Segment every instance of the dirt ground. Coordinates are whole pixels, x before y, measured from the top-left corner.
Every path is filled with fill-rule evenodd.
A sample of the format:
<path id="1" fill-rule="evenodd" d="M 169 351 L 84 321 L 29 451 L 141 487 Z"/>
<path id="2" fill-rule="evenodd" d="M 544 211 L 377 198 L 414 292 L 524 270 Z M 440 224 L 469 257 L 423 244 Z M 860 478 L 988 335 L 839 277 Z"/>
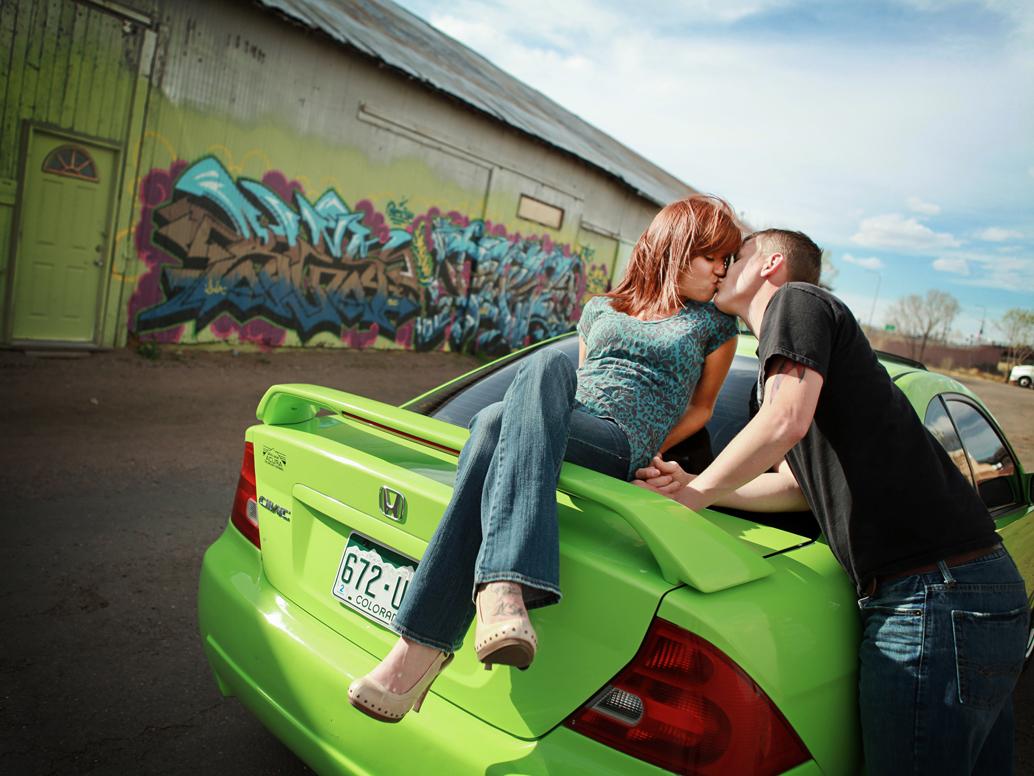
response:
<path id="1" fill-rule="evenodd" d="M 232 488 L 240 462 L 244 429 L 255 422 L 255 409 L 266 388 L 275 383 L 312 383 L 399 403 L 480 364 L 475 358 L 444 353 L 326 350 L 238 354 L 185 349 L 164 351 L 153 361 L 126 350 L 98 353 L 84 359 L 39 358 L 8 351 L 0 353 L 0 425 L 6 429 L 7 442 L 0 450 L 0 486 L 22 492 L 66 492 L 94 478 L 116 478 L 126 484 L 157 479 L 163 472 L 176 471 L 183 476 L 220 471 L 234 473 L 226 482 Z"/>
<path id="2" fill-rule="evenodd" d="M 41 359 L 0 351 L 0 569 L 0 774 L 302 774 L 310 771 L 236 701 L 221 698 L 204 660 L 197 628 L 196 591 L 202 553 L 225 527 L 240 464 L 244 432 L 266 387 L 276 382 L 310 382 L 400 402 L 477 365 L 474 359 L 439 353 L 312 351 L 268 355 L 192 351 L 148 361 L 127 350 L 98 354 L 82 360 Z"/>
<path id="3" fill-rule="evenodd" d="M 206 667 L 196 629 L 196 587 L 202 552 L 224 528 L 241 457 L 243 433 L 264 390 L 275 382 L 310 382 L 398 403 L 477 365 L 475 359 L 440 353 L 317 351 L 240 354 L 165 350 L 155 362 L 123 350 L 68 361 L 0 351 L 0 565 L 4 570 L 0 607 L 0 773 L 210 773 L 301 774 L 309 770 L 235 701 L 221 698 Z M 1034 391 L 968 378 L 969 387 L 985 399 L 1010 437 L 1026 470 L 1034 469 Z M 1034 773 L 1034 672 L 1022 679 L 1017 700 L 1018 772 Z"/>

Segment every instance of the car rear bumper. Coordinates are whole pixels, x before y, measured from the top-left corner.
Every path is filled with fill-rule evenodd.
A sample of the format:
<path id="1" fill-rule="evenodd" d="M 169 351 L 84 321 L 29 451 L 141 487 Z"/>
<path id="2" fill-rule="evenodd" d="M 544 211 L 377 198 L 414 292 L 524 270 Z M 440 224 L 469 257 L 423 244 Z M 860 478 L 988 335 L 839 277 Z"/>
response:
<path id="1" fill-rule="evenodd" d="M 410 714 L 397 726 L 376 722 L 353 710 L 347 701 L 346 690 L 353 678 L 370 670 L 377 660 L 342 637 L 281 596 L 262 575 L 260 553 L 231 525 L 206 552 L 202 567 L 199 592 L 199 624 L 205 653 L 223 693 L 235 696 L 280 739 L 320 774 L 367 774 L 405 773 L 414 769 L 423 773 L 618 774 L 656 774 L 667 773 L 559 726 L 539 740 L 521 740 L 492 727 L 431 692 L 419 714 Z M 790 771 L 796 776 L 821 772 L 812 761 Z"/>

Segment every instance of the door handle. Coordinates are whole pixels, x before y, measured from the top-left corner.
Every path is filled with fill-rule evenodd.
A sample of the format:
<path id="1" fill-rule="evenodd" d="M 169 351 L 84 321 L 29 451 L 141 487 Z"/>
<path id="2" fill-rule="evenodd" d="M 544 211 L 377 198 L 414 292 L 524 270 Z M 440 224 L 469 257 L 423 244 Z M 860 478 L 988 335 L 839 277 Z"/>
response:
<path id="1" fill-rule="evenodd" d="M 97 259 L 93 261 L 94 266 L 99 267 L 103 267 L 104 263 L 103 259 Z"/>

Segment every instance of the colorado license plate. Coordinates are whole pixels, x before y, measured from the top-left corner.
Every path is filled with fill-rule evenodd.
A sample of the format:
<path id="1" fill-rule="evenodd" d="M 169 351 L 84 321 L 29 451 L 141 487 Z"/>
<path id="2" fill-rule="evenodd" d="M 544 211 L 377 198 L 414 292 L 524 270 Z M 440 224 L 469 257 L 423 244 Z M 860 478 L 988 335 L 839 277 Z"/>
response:
<path id="1" fill-rule="evenodd" d="M 392 622 L 401 604 L 416 567 L 415 561 L 375 542 L 354 531 L 349 537 L 340 563 L 332 593 L 338 600 L 371 619 L 386 625 Z"/>

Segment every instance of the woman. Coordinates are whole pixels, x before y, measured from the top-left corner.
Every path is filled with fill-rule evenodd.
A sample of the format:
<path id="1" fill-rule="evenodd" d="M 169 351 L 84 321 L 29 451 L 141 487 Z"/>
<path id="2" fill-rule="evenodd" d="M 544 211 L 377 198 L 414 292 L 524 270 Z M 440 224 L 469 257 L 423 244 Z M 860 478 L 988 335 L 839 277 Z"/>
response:
<path id="1" fill-rule="evenodd" d="M 418 711 L 430 684 L 451 659 L 476 614 L 475 650 L 487 669 L 496 663 L 527 669 L 538 645 L 526 610 L 559 602 L 559 549 L 555 492 L 561 464 L 565 460 L 626 480 L 657 453 L 692 435 L 707 422 L 735 351 L 736 322 L 710 304 L 729 257 L 740 247 L 741 235 L 728 204 L 714 197 L 694 196 L 665 206 L 638 240 L 621 284 L 609 294 L 589 300 L 578 325 L 580 353 L 577 373 L 566 357 L 550 349 L 525 360 L 503 401 L 486 407 L 471 420 L 471 435 L 460 455 L 453 496 L 423 557 L 392 627 L 401 637 L 379 666 L 350 685 L 349 701 L 364 714 L 395 723 L 411 709 Z"/>

